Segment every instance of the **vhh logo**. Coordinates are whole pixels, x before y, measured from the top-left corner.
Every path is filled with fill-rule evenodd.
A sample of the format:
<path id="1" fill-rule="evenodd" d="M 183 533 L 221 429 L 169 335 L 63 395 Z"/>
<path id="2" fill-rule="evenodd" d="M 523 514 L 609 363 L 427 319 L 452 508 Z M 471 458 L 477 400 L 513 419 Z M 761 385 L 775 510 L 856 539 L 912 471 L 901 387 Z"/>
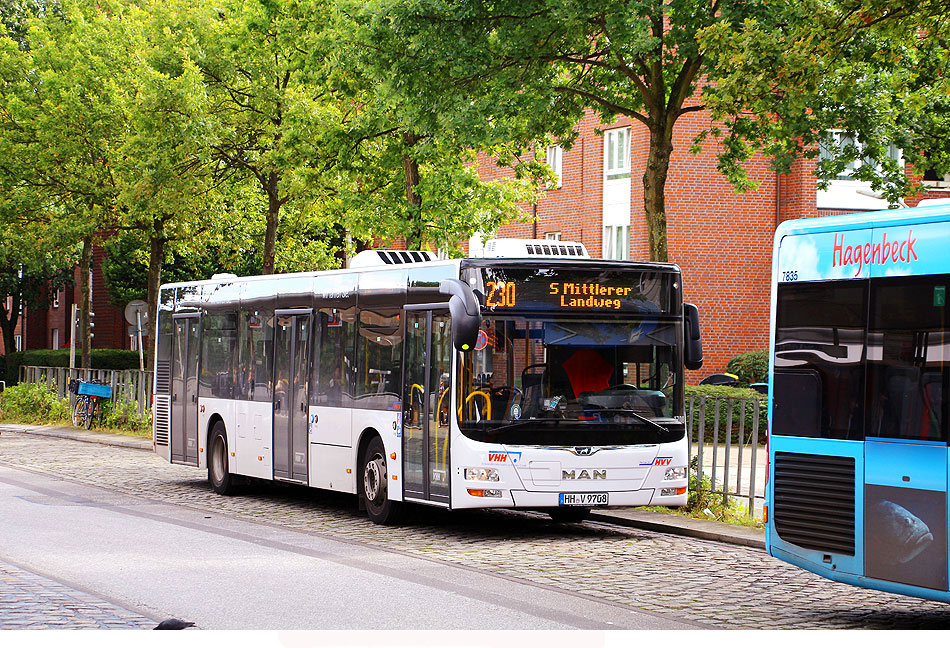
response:
<path id="1" fill-rule="evenodd" d="M 660 458 L 659 457 L 655 459 L 654 465 L 659 466 L 667 466 L 671 464 L 672 457 Z"/>
<path id="2" fill-rule="evenodd" d="M 507 453 L 489 453 L 488 458 L 489 462 L 507 462 Z"/>

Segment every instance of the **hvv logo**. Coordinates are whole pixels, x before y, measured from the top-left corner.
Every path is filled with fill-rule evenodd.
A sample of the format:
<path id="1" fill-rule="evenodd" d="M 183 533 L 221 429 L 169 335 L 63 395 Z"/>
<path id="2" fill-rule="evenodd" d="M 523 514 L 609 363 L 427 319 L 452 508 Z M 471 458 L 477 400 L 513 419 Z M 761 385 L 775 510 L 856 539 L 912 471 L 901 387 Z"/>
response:
<path id="1" fill-rule="evenodd" d="M 520 460 L 521 452 L 494 451 L 496 452 L 488 452 L 488 462 L 493 463 L 509 463 L 516 464 Z"/>

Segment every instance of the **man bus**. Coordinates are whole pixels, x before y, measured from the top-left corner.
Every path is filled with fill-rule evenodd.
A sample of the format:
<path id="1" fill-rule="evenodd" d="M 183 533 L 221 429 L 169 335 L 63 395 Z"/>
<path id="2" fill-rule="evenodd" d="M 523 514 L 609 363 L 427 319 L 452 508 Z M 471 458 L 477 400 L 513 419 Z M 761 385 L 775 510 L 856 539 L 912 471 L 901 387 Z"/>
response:
<path id="1" fill-rule="evenodd" d="M 560 521 L 582 521 L 594 506 L 685 505 L 688 461 L 684 411 L 684 367 L 698 368 L 702 361 L 697 310 L 682 301 L 682 276 L 675 265 L 591 260 L 582 245 L 566 242 L 502 240 L 488 244 L 490 258 L 437 261 L 427 252 L 369 251 L 358 254 L 346 270 L 252 277 L 216 276 L 212 280 L 162 285 L 158 318 L 154 390 L 154 443 L 157 454 L 174 463 L 206 468 L 215 491 L 227 495 L 243 477 L 282 481 L 356 494 L 374 523 L 393 524 L 407 502 L 454 509 L 492 507 L 541 509 Z"/>

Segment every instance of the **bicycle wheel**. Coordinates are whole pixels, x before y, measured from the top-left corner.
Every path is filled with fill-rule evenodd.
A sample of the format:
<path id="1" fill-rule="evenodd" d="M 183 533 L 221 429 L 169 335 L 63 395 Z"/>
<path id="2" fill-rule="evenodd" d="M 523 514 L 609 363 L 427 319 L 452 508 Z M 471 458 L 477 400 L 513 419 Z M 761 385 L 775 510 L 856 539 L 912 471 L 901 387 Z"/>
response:
<path id="1" fill-rule="evenodd" d="M 72 411 L 72 422 L 73 426 L 78 427 L 84 423 L 86 404 L 87 397 L 83 396 L 78 396 Z"/>
<path id="2" fill-rule="evenodd" d="M 99 399 L 90 399 L 89 404 L 86 409 L 86 414 L 84 420 L 84 426 L 87 431 L 92 427 L 93 419 L 99 415 Z"/>

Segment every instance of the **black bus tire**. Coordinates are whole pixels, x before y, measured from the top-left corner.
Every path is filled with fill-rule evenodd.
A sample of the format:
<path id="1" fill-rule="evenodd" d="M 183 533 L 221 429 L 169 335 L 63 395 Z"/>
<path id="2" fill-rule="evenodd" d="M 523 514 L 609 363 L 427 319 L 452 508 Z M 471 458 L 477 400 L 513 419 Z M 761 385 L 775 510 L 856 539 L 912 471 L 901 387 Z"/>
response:
<path id="1" fill-rule="evenodd" d="M 214 491 L 221 495 L 229 495 L 234 493 L 234 480 L 229 471 L 229 458 L 225 424 L 221 421 L 217 421 L 213 426 L 210 437 L 208 460 L 208 477 Z"/>
<path id="2" fill-rule="evenodd" d="M 401 502 L 395 502 L 389 499 L 388 494 L 389 478 L 384 445 L 381 439 L 377 436 L 370 441 L 361 458 L 360 465 L 360 494 L 364 501 L 368 516 L 371 521 L 380 525 L 394 525 L 402 518 L 403 507 Z"/>

